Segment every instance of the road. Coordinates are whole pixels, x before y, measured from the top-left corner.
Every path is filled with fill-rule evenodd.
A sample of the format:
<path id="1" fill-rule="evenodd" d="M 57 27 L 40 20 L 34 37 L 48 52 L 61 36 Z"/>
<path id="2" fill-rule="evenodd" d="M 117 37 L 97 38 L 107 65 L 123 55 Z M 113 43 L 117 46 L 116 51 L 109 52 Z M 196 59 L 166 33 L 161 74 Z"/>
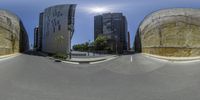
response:
<path id="1" fill-rule="evenodd" d="M 12 58 L 0 61 L 0 100 L 199 100 L 200 96 L 200 62 L 186 63 L 178 63 L 163 61 L 146 57 L 140 54 L 121 56 L 119 58 L 110 61 L 92 65 L 86 64 L 77 65 L 62 63 L 55 62 L 45 57 L 33 55 L 22 54 L 22 55 Z M 132 56 L 132 62 L 130 61 Z"/>

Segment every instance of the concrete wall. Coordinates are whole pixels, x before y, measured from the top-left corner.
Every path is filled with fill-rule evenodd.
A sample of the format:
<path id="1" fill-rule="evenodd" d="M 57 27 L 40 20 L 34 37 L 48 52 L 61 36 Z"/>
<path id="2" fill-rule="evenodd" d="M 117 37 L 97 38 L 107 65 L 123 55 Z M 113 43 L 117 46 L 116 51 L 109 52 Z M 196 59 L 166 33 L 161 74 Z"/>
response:
<path id="1" fill-rule="evenodd" d="M 74 24 L 73 22 L 70 25 L 70 21 L 73 21 L 68 17 L 73 13 L 75 12 L 75 6 L 77 5 L 73 5 L 74 9 L 70 9 L 70 6 L 72 6 L 67 4 L 65 5 L 59 5 L 51 7 L 50 7 L 46 9 L 45 10 L 43 14 L 43 28 L 42 47 L 42 51 L 50 53 L 69 53 L 71 46 L 71 37 L 73 36 Z M 72 18 L 75 16 L 72 14 Z M 69 30 L 70 26 L 72 30 Z"/>
<path id="2" fill-rule="evenodd" d="M 200 56 L 200 9 L 180 8 L 175 8 L 173 9 L 166 9 L 155 12 L 150 15 L 146 17 L 139 27 L 138 32 L 136 36 L 135 46 L 137 51 L 142 51 L 140 52 L 146 53 L 164 56 L 184 57 L 199 56 Z"/>
<path id="3" fill-rule="evenodd" d="M 0 55 L 12 54 L 13 53 L 22 52 L 28 49 L 27 45 L 28 43 L 28 37 L 23 25 L 20 19 L 14 14 L 8 11 L 4 10 L 0 10 Z"/>

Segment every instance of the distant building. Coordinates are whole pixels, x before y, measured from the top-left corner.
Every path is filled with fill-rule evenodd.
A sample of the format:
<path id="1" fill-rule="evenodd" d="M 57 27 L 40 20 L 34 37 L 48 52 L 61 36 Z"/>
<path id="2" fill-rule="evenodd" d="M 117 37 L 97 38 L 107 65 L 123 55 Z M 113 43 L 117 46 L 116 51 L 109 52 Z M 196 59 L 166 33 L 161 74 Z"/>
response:
<path id="1" fill-rule="evenodd" d="M 37 50 L 38 50 L 39 44 L 38 45 L 39 39 L 39 29 L 40 28 L 36 27 L 34 29 L 34 49 Z"/>
<path id="2" fill-rule="evenodd" d="M 38 51 L 42 51 L 42 44 L 43 30 L 43 13 L 40 13 L 39 18 L 39 26 L 35 27 L 34 30 L 34 49 Z"/>
<path id="3" fill-rule="evenodd" d="M 95 16 L 94 19 L 94 40 L 99 36 L 97 35 L 103 34 L 103 19 L 102 15 L 97 15 L 99 16 Z"/>
<path id="4" fill-rule="evenodd" d="M 128 50 L 130 50 L 131 49 L 130 44 L 130 32 L 128 32 Z"/>
<path id="5" fill-rule="evenodd" d="M 103 35 L 107 37 L 109 40 L 108 44 L 110 48 L 111 46 L 112 51 L 118 52 L 119 53 L 123 53 L 124 50 L 128 50 L 128 38 L 127 25 L 127 21 L 125 15 L 124 17 L 122 13 L 105 13 L 101 15 L 99 15 L 94 17 L 94 39 L 96 39 L 99 35 Z"/>
<path id="6" fill-rule="evenodd" d="M 38 32 L 38 51 L 42 51 L 42 44 L 43 30 L 43 13 L 40 13 L 39 17 L 39 21 Z"/>
<path id="7" fill-rule="evenodd" d="M 44 52 L 51 53 L 65 53 L 65 54 L 70 52 L 71 45 L 71 41 L 74 31 L 74 20 L 76 4 L 64 4 L 62 5 L 58 5 L 47 8 L 46 8 L 44 12 L 40 13 L 39 21 L 39 25 L 38 29 L 40 37 L 40 44 L 39 48 Z"/>

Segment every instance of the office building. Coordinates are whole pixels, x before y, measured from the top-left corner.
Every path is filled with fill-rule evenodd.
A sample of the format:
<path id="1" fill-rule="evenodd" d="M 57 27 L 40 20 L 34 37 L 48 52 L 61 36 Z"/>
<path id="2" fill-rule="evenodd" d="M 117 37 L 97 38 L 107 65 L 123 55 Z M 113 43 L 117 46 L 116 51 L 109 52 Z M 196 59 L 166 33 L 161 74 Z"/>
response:
<path id="1" fill-rule="evenodd" d="M 131 49 L 130 44 L 130 32 L 128 32 L 128 50 L 130 50 Z"/>
<path id="2" fill-rule="evenodd" d="M 108 42 L 109 47 L 111 47 L 111 50 L 118 53 L 124 53 L 122 52 L 128 50 L 128 38 L 127 25 L 127 21 L 125 15 L 124 17 L 122 13 L 105 13 L 101 15 L 99 15 L 94 17 L 94 41 L 99 35 L 103 35 L 105 36 L 109 39 Z"/>
<path id="3" fill-rule="evenodd" d="M 34 29 L 34 49 L 37 50 L 38 50 L 38 49 L 39 45 L 38 47 L 39 37 L 39 29 L 40 28 L 36 27 Z"/>
<path id="4" fill-rule="evenodd" d="M 76 4 L 64 4 L 62 5 L 58 5 L 46 8 L 44 11 L 45 12 L 40 13 L 39 22 L 39 27 L 38 27 L 41 40 L 39 40 L 43 43 L 39 43 L 42 51 L 45 52 L 54 54 L 55 53 L 61 53 L 68 54 L 70 51 L 71 45 L 71 41 L 74 31 L 74 20 Z"/>

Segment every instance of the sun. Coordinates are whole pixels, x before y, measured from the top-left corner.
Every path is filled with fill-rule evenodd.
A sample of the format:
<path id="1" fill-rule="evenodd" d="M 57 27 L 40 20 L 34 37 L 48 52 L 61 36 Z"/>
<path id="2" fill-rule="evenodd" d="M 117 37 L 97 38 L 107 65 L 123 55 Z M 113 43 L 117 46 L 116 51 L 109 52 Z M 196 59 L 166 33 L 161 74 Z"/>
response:
<path id="1" fill-rule="evenodd" d="M 94 13 L 104 13 L 109 11 L 109 9 L 104 7 L 95 7 L 91 8 L 91 11 Z"/>

